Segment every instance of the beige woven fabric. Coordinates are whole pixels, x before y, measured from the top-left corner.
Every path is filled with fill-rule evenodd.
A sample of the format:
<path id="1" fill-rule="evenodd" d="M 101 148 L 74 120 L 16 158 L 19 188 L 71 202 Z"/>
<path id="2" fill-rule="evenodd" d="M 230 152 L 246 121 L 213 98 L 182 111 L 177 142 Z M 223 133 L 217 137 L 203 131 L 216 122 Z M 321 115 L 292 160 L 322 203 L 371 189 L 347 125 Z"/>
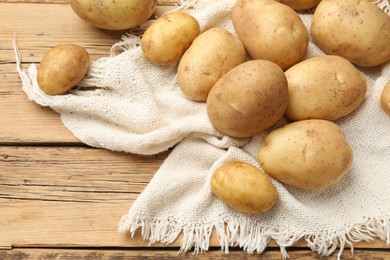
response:
<path id="1" fill-rule="evenodd" d="M 113 50 L 120 48 L 125 49 L 121 54 L 104 58 L 92 63 L 88 76 L 80 85 L 79 89 L 62 96 L 48 96 L 41 92 L 36 81 L 36 65 L 31 65 L 27 71 L 22 71 L 18 63 L 18 69 L 23 82 L 23 88 L 30 99 L 44 106 L 49 106 L 60 114 L 64 125 L 82 142 L 95 147 L 140 154 L 155 154 L 176 146 L 146 188 L 119 223 L 119 231 L 133 233 L 141 227 L 143 237 L 153 242 L 172 243 L 182 231 L 182 250 L 206 251 L 209 246 L 210 233 L 215 229 L 223 250 L 227 252 L 230 245 L 242 247 L 247 252 L 263 252 L 271 238 L 279 244 L 283 258 L 287 256 L 287 248 L 300 238 L 305 238 L 309 247 L 323 255 L 330 255 L 339 243 L 342 250 L 346 243 L 351 245 L 357 241 L 378 237 L 390 244 L 390 118 L 381 110 L 379 102 L 381 90 L 390 77 L 390 64 L 370 69 L 359 69 L 367 78 L 368 88 L 366 99 L 356 112 L 336 122 L 344 131 L 354 153 L 354 161 L 351 171 L 336 185 L 322 191 L 301 191 L 272 180 L 279 194 L 279 198 L 275 206 L 267 213 L 249 216 L 236 212 L 212 195 L 209 183 L 213 171 L 224 163 L 235 160 L 245 161 L 259 167 L 256 157 L 257 150 L 265 133 L 251 139 L 239 140 L 223 136 L 213 128 L 207 117 L 205 104 L 192 102 L 185 98 L 178 85 L 176 75 L 177 65 L 162 67 L 152 65 L 144 59 L 139 45 L 141 39 L 129 34 L 124 36 L 123 41 L 113 46 Z M 200 21 L 202 31 L 217 26 L 222 26 L 234 33 L 230 18 L 234 0 L 221 0 L 217 1 L 200 0 L 196 1 L 183 1 L 183 7 L 191 6 L 190 13 Z M 307 58 L 325 54 L 310 42 Z M 299 14 L 309 30 L 311 14 Z M 383 7 L 389 9 L 387 1 L 380 1 Z M 285 121 L 281 120 L 275 127 L 283 125 Z"/>

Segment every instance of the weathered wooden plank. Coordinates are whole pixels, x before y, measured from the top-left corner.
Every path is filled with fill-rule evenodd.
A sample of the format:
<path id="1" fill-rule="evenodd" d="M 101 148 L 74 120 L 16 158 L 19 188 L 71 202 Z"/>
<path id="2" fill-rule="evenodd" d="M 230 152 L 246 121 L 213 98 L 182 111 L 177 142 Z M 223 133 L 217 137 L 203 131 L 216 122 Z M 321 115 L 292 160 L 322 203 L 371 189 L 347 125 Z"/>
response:
<path id="1" fill-rule="evenodd" d="M 61 121 L 59 115 L 49 108 L 40 106 L 34 102 L 28 101 L 27 97 L 22 89 L 20 80 L 15 68 L 15 64 L 0 64 L 0 80 L 1 78 L 0 88 L 0 144 L 29 143 L 69 143 L 80 144 L 79 140 L 72 135 L 64 126 Z"/>
<path id="2" fill-rule="evenodd" d="M 12 4 L 19 3 L 26 3 L 43 4 L 68 4 L 68 0 L 0 0 L 0 3 L 7 3 Z"/>
<path id="3" fill-rule="evenodd" d="M 104 246 L 144 246 L 148 244 L 141 239 L 129 240 L 127 235 L 119 234 L 116 230 L 117 224 L 122 215 L 126 214 L 132 203 L 144 189 L 167 155 L 167 152 L 154 156 L 140 156 L 131 154 L 112 152 L 105 150 L 82 147 L 24 147 L 0 146 L 0 247 L 15 246 Z"/>
<path id="4" fill-rule="evenodd" d="M 110 47 L 115 43 L 121 40 L 121 36 L 128 30 L 116 31 L 111 31 L 99 29 L 92 26 L 83 21 L 74 13 L 69 5 L 57 4 L 46 4 L 42 5 L 32 4 L 14 4 L 0 3 L 0 22 L 2 29 L 0 36 L 0 57 L 1 63 L 15 62 L 12 44 L 15 36 L 23 58 L 23 62 L 39 62 L 47 51 L 56 44 L 63 43 L 74 43 L 85 47 L 91 56 L 91 60 L 95 60 L 100 57 L 109 55 Z M 176 7 L 173 6 L 158 6 L 155 15 L 159 16 L 163 13 Z M 42 16 L 45 20 L 43 24 Z"/>
<path id="5" fill-rule="evenodd" d="M 8 144 L 24 142 L 31 143 L 80 143 L 63 125 L 58 115 L 50 109 L 41 107 L 27 100 L 26 96 L 21 89 L 21 82 L 16 71 L 15 56 L 13 49 L 13 40 L 15 35 L 25 68 L 28 63 L 39 63 L 45 53 L 53 46 L 59 43 L 75 43 L 84 46 L 88 51 L 93 61 L 101 57 L 108 56 L 112 45 L 120 40 L 124 31 L 115 32 L 97 29 L 87 24 L 74 14 L 69 5 L 59 4 L 35 4 L 31 3 L 13 4 L 1 2 L 0 7 L 0 23 L 2 27 L 0 37 L 0 144 Z M 172 9 L 175 1 L 164 1 L 159 4 L 167 3 L 171 6 L 158 6 L 157 15 Z M 42 17 L 46 20 L 43 24 Z M 28 1 L 15 1 L 19 2 L 30 2 Z M 50 1 L 40 1 L 45 3 Z"/>
<path id="6" fill-rule="evenodd" d="M 99 203 L 104 202 L 110 202 L 114 203 L 136 198 L 140 192 L 142 192 L 166 157 L 168 152 L 153 156 L 141 156 L 132 154 L 113 152 L 105 150 L 82 147 L 24 147 L 0 146 L 0 166 L 1 170 L 0 181 L 0 199 L 5 199 L 37 201 L 51 201 L 70 202 L 74 201 Z"/>
<path id="7" fill-rule="evenodd" d="M 39 246 L 52 247 L 118 246 L 127 247 L 141 247 L 149 244 L 137 234 L 135 239 L 129 239 L 127 235 L 119 234 L 116 230 L 119 219 L 126 213 L 133 202 L 144 189 L 169 153 L 167 152 L 154 156 L 142 156 L 85 147 L 5 146 L 0 146 L 0 247 L 35 247 Z M 376 240 L 371 243 L 361 243 L 358 247 L 382 248 L 386 247 L 383 241 Z M 211 240 L 211 245 L 215 246 L 219 245 L 217 237 L 213 234 Z M 299 241 L 296 246 L 305 246 L 305 242 Z M 179 246 L 180 239 L 172 245 Z M 269 246 L 275 246 L 274 242 Z"/>
<path id="8" fill-rule="evenodd" d="M 0 3 L 26 3 L 45 4 L 68 4 L 69 0 L 0 0 Z M 160 6 L 172 6 L 177 5 L 178 1 L 179 0 L 157 0 L 157 5 Z"/>
<path id="9" fill-rule="evenodd" d="M 130 239 L 127 234 L 117 234 L 116 227 L 118 220 L 125 213 L 153 175 L 167 154 L 163 154 L 156 157 L 146 157 L 112 152 L 84 147 L 60 147 L 64 144 L 81 145 L 63 126 L 57 114 L 47 108 L 43 108 L 27 100 L 20 88 L 20 81 L 16 73 L 12 42 L 15 32 L 25 63 L 39 62 L 45 52 L 54 45 L 60 42 L 77 43 L 87 48 L 93 60 L 108 55 L 111 45 L 119 40 L 123 32 L 110 32 L 94 28 L 85 23 L 74 14 L 67 4 L 67 0 L 0 0 L 0 23 L 2 28 L 0 34 L 0 145 L 23 145 L 40 144 L 38 147 L 0 146 L 0 248 L 21 247 L 41 247 L 37 249 L 23 249 L 0 251 L 0 259 L 35 259 L 39 258 L 78 259 L 124 259 L 155 258 L 168 259 L 176 256 L 179 242 L 174 242 L 172 250 L 160 244 L 154 245 L 160 249 L 146 250 L 148 242 L 141 239 L 138 231 L 135 239 Z M 388 251 L 360 250 L 356 249 L 354 259 L 389 259 Z M 215 248 L 210 253 L 193 256 L 191 253 L 179 256 L 182 258 L 218 259 L 226 257 Z M 316 253 L 306 250 L 295 250 L 290 250 L 290 259 L 316 259 Z M 173 8 L 176 1 L 159 1 L 160 6 L 157 11 L 157 15 Z M 376 240 L 371 243 L 359 243 L 355 247 L 388 248 L 383 241 Z M 258 258 L 258 256 L 245 254 L 235 248 L 229 258 L 238 259 Z M 276 248 L 266 251 L 262 256 L 267 259 L 280 259 L 280 255 Z M 75 250 L 71 247 L 101 247 L 107 250 Z M 106 247 L 122 247 L 136 250 L 110 250 Z M 346 250 L 342 259 L 352 259 L 350 252 Z M 218 242 L 214 233 L 210 244 L 217 246 Z M 46 249 L 42 247 L 63 247 L 63 249 Z M 53 144 L 57 147 L 46 147 L 41 144 Z M 296 246 L 305 246 L 301 240 Z"/>
<path id="10" fill-rule="evenodd" d="M 275 249 L 271 250 L 267 250 L 260 255 L 256 254 L 247 254 L 237 250 L 233 250 L 227 255 L 216 248 L 213 248 L 205 254 L 179 253 L 177 248 L 146 248 L 142 250 L 136 250 L 110 249 L 106 250 L 92 249 L 79 250 L 71 249 L 16 249 L 0 251 L 0 259 L 6 260 L 35 259 L 67 259 L 71 260 L 84 259 L 92 259 L 96 260 L 105 259 L 124 259 L 162 259 L 223 259 L 257 259 L 280 260 L 281 256 L 279 251 Z M 345 250 L 342 255 L 341 259 L 367 260 L 368 259 L 390 259 L 390 251 L 384 251 L 362 250 L 356 249 L 353 255 L 349 250 Z M 333 255 L 329 257 L 321 257 L 315 252 L 308 250 L 293 250 L 289 252 L 289 259 L 306 260 L 318 259 L 325 260 L 335 259 L 336 257 Z"/>

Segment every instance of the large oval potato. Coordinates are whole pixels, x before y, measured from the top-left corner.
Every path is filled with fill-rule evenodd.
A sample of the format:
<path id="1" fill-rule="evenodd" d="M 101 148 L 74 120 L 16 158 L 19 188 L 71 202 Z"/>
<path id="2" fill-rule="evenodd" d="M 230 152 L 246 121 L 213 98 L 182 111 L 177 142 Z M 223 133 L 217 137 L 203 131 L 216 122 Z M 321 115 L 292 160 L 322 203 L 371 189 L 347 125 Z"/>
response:
<path id="1" fill-rule="evenodd" d="M 230 70 L 245 61 L 246 57 L 246 52 L 244 47 L 238 38 L 223 28 L 219 27 L 215 27 L 204 32 L 199 35 L 185 53 L 180 61 L 177 72 L 179 85 L 186 97 L 194 101 L 205 102 L 210 90 L 221 77 Z"/>
<path id="2" fill-rule="evenodd" d="M 267 60 L 252 60 L 239 65 L 224 75 L 215 85 L 210 92 L 207 101 L 207 110 L 208 116 L 213 126 L 219 131 L 227 135 L 240 138 L 255 136 L 279 121 L 283 115 L 287 107 L 288 95 L 287 81 L 284 73 L 279 66 L 272 62 Z"/>
<path id="3" fill-rule="evenodd" d="M 324 189 L 334 184 L 347 173 L 351 166 L 353 159 L 352 150 L 339 126 L 332 122 L 326 120 L 312 119 L 290 123 L 269 133 L 262 142 L 258 152 L 258 159 L 263 170 L 274 178 L 285 184 L 298 188 L 308 190 Z"/>
<path id="4" fill-rule="evenodd" d="M 381 106 L 384 112 L 385 111 L 389 116 L 390 114 L 390 80 L 389 80 L 383 89 L 381 95 Z"/>
<path id="5" fill-rule="evenodd" d="M 38 85 L 46 94 L 55 95 L 64 94 L 78 84 L 83 79 L 89 68 L 89 56 L 87 51 L 81 46 L 73 44 L 60 44 L 48 51 L 43 58 L 38 68 L 37 77 Z"/>
<path id="6" fill-rule="evenodd" d="M 101 0 L 97 1 L 93 0 L 70 0 L 69 2 L 74 12 L 83 20 L 96 27 L 109 30 L 122 30 L 135 27 L 143 23 L 149 19 L 154 12 L 156 7 L 156 0 L 119 0 L 115 1 L 111 0 Z"/>
<path id="7" fill-rule="evenodd" d="M 188 13 L 177 11 L 162 16 L 147 28 L 142 37 L 141 46 L 144 56 L 151 62 L 158 65 L 166 65 L 174 63 L 178 61 L 194 40 L 200 34 L 200 29 L 198 21 Z"/>
<path id="8" fill-rule="evenodd" d="M 272 0 L 238 0 L 233 9 L 232 17 L 233 25 L 237 33 L 238 38 L 241 40 L 252 59 L 264 59 L 269 60 L 277 64 L 284 70 L 297 63 L 303 59 L 307 51 L 309 38 L 307 29 L 298 15 L 293 9 L 288 6 Z"/>
<path id="9" fill-rule="evenodd" d="M 226 203 L 232 208 L 242 213 L 251 214 L 264 212 L 270 209 L 276 202 L 278 195 L 276 190 L 266 174 L 258 168 L 247 163 L 239 162 L 232 162 L 222 166 L 215 171 L 211 179 L 211 189 L 215 196 Z"/>
<path id="10" fill-rule="evenodd" d="M 321 0 L 276 0 L 278 1 L 289 6 L 293 9 L 298 11 L 302 10 L 306 10 L 311 8 L 317 5 Z"/>
<path id="11" fill-rule="evenodd" d="M 375 66 L 386 62 L 390 60 L 390 17 L 383 11 L 374 4 L 366 0 L 323 0 L 317 7 L 312 18 L 311 32 L 313 39 L 318 46 L 327 53 L 344 57 L 356 65 L 367 67 Z"/>
<path id="12" fill-rule="evenodd" d="M 307 119 L 317 119 L 336 120 L 351 113 L 361 104 L 365 97 L 367 86 L 364 76 L 347 60 L 338 56 L 327 55 L 311 58 L 303 61 L 291 67 L 285 72 L 288 83 L 289 97 L 288 106 L 286 112 L 286 117 L 293 121 Z"/>

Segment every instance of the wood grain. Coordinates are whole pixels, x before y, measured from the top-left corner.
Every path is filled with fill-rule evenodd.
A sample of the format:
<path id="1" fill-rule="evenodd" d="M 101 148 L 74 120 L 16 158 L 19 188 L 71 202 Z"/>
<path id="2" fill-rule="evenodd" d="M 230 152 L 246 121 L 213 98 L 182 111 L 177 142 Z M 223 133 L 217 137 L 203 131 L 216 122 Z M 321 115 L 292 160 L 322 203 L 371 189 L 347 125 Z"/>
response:
<path id="1" fill-rule="evenodd" d="M 143 156 L 131 154 L 114 152 L 86 147 L 6 146 L 0 146 L 0 164 L 1 168 L 0 185 L 0 224 L 2 234 L 0 238 L 0 247 L 24 247 L 29 246 L 38 247 L 78 247 L 99 246 L 106 247 L 111 246 L 134 247 L 146 246 L 148 242 L 142 240 L 139 231 L 134 239 L 129 239 L 127 235 L 119 234 L 116 230 L 117 224 L 121 217 L 126 214 L 131 205 L 144 189 L 169 153 L 165 152 L 154 156 Z M 383 241 L 376 240 L 371 243 L 362 243 L 356 247 L 386 248 Z M 219 245 L 217 237 L 213 233 L 210 245 L 215 246 Z M 305 241 L 299 241 L 295 246 L 305 247 Z M 180 238 L 172 246 L 180 246 Z M 273 241 L 269 246 L 277 246 Z"/>
<path id="2" fill-rule="evenodd" d="M 119 220 L 128 210 L 134 201 L 147 185 L 165 158 L 169 155 L 169 151 L 155 156 L 141 156 L 90 148 L 78 141 L 62 124 L 59 115 L 49 108 L 42 107 L 28 100 L 21 88 L 21 83 L 15 68 L 15 57 L 12 44 L 15 35 L 23 57 L 23 68 L 30 63 L 39 63 L 44 54 L 53 46 L 59 43 L 75 43 L 84 46 L 90 54 L 92 61 L 108 55 L 112 45 L 119 40 L 125 31 L 112 32 L 95 28 L 87 24 L 75 15 L 68 4 L 68 0 L 0 0 L 0 201 L 0 250 L 0 259 L 147 259 L 151 258 L 166 259 L 175 258 L 206 259 L 219 259 L 227 257 L 219 251 L 218 240 L 213 232 L 211 240 L 212 250 L 204 254 L 194 255 L 190 253 L 177 255 L 180 238 L 171 245 L 156 244 L 151 248 L 148 241 L 143 241 L 139 231 L 132 240 L 128 234 L 119 234 L 116 229 Z M 356 249 L 354 259 L 390 259 L 389 247 L 382 241 L 376 240 L 370 243 L 356 243 L 355 248 L 370 248 L 365 250 Z M 305 248 L 305 241 L 299 241 L 289 251 L 290 259 L 309 259 L 318 258 L 317 254 Z M 178 0 L 161 0 L 154 16 L 158 16 L 176 7 Z M 275 243 L 271 241 L 270 246 L 261 257 L 267 259 L 281 259 Z M 234 247 L 228 258 L 237 259 L 258 259 L 259 255 L 249 255 Z M 341 259 L 352 259 L 350 252 L 346 250 Z M 335 259 L 334 253 L 332 257 L 320 259 Z"/>
<path id="3" fill-rule="evenodd" d="M 250 260 L 255 259 L 280 260 L 281 256 L 279 250 L 267 250 L 260 256 L 257 254 L 244 254 L 239 251 L 231 251 L 228 256 L 221 252 L 217 248 L 213 248 L 205 254 L 200 254 L 194 255 L 191 253 L 178 253 L 176 247 L 169 250 L 161 250 L 161 248 L 148 248 L 141 250 L 126 250 L 120 249 L 98 250 L 79 250 L 71 249 L 67 250 L 55 249 L 16 249 L 0 252 L 0 259 L 7 260 L 32 259 L 67 259 L 71 260 L 84 259 L 91 259 L 95 260 L 108 259 L 116 260 L 133 259 L 158 259 L 162 260 L 169 259 L 230 259 L 246 259 Z M 383 259 L 390 259 L 390 251 L 355 250 L 354 255 L 347 249 L 342 255 L 341 259 L 345 260 L 348 259 L 361 260 L 374 259 L 378 260 Z M 317 259 L 326 260 L 335 259 L 335 256 L 325 257 L 319 257 L 316 252 L 305 250 L 293 250 L 289 252 L 289 260 L 308 260 Z"/>
<path id="4" fill-rule="evenodd" d="M 108 56 L 112 45 L 120 40 L 125 31 L 110 31 L 98 29 L 89 25 L 76 16 L 66 1 L 24 1 L 25 3 L 10 4 L 10 1 L 1 1 L 0 6 L 0 22 L 1 26 L 0 41 L 0 127 L 0 144 L 13 144 L 22 142 L 27 143 L 81 143 L 64 126 L 60 120 L 60 116 L 49 108 L 42 107 L 28 100 L 21 88 L 21 82 L 16 71 L 15 55 L 13 48 L 13 41 L 15 37 L 22 56 L 23 67 L 26 68 L 29 63 L 38 63 L 49 49 L 59 43 L 74 43 L 85 47 L 89 53 L 92 61 L 96 60 L 101 57 Z M 165 1 L 160 2 L 155 14 L 158 16 L 174 7 L 175 1 Z M 38 5 L 33 3 L 43 3 Z M 41 21 L 43 16 L 45 21 Z M 47 2 L 52 4 L 43 4 Z M 59 2 L 63 4 L 54 4 Z"/>
<path id="5" fill-rule="evenodd" d="M 141 156 L 84 147 L 50 147 L 0 146 L 0 164 L 1 168 L 0 183 L 0 247 L 25 246 L 125 246 L 144 246 L 148 243 L 139 238 L 134 240 L 128 239 L 128 235 L 119 234 L 116 229 L 118 221 L 128 210 L 133 202 L 147 185 L 167 155 L 168 152 L 153 156 Z"/>
<path id="6" fill-rule="evenodd" d="M 45 4 L 68 4 L 69 2 L 69 0 L 0 0 L 0 3 L 26 3 Z M 157 0 L 157 5 L 160 6 L 175 6 L 178 4 L 179 0 Z"/>

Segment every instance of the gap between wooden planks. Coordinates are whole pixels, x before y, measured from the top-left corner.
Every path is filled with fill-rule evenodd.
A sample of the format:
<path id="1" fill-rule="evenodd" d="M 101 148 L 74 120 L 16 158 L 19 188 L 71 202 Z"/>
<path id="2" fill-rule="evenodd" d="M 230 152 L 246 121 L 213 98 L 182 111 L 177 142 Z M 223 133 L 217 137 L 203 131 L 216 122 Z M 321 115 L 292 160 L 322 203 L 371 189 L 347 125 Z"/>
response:
<path id="1" fill-rule="evenodd" d="M 147 246 L 148 242 L 142 240 L 138 231 L 135 239 L 130 239 L 128 234 L 123 235 L 118 233 L 116 229 L 120 219 L 128 210 L 134 201 L 147 185 L 169 152 L 153 156 L 142 156 L 85 147 L 48 147 L 0 146 L 0 160 L 2 172 L 0 178 L 0 224 L 1 230 L 0 247 L 9 247 L 42 246 L 53 247 L 64 246 L 89 247 L 106 246 L 138 247 Z M 364 243 L 356 246 L 378 248 L 385 248 L 385 242 L 376 240 L 371 243 Z M 212 246 L 219 246 L 217 236 L 213 234 L 210 242 Z M 294 246 L 305 246 L 305 242 L 301 241 Z M 171 246 L 180 246 L 180 239 Z M 275 247 L 275 242 L 270 244 Z"/>
<path id="2" fill-rule="evenodd" d="M 48 108 L 43 108 L 29 101 L 21 89 L 20 80 L 15 70 L 15 58 L 12 48 L 14 34 L 23 57 L 24 67 L 31 62 L 38 63 L 46 51 L 58 43 L 75 43 L 86 47 L 93 60 L 109 55 L 110 46 L 119 40 L 124 31 L 110 32 L 94 28 L 80 20 L 72 11 L 65 1 L 36 0 L 26 1 L 13 1 L 0 1 L 0 23 L 2 27 L 0 35 L 0 146 L 0 187 L 0 225 L 1 229 L 0 246 L 7 248 L 14 246 L 21 247 L 91 247 L 101 246 L 146 247 L 148 242 L 141 240 L 139 231 L 134 239 L 117 233 L 116 226 L 121 216 L 125 214 L 138 195 L 145 187 L 168 153 L 152 157 L 146 157 L 112 152 L 85 147 L 63 126 L 57 114 Z M 386 248 L 384 242 L 376 240 L 371 243 L 360 243 L 356 247 Z M 172 9 L 175 1 L 166 1 L 167 5 L 158 7 L 157 14 Z M 218 241 L 214 233 L 210 244 L 217 247 Z M 304 242 L 298 242 L 296 246 L 305 246 Z M 172 246 L 177 247 L 180 242 L 175 242 Z"/>
<path id="3" fill-rule="evenodd" d="M 26 68 L 29 63 L 39 63 L 46 52 L 54 46 L 60 43 L 74 43 L 85 47 L 89 53 L 92 61 L 104 56 L 109 56 L 111 46 L 120 40 L 125 31 L 112 31 L 102 30 L 91 26 L 83 21 L 73 12 L 65 0 L 54 2 L 62 4 L 48 4 L 54 1 L 0 1 L 0 22 L 1 26 L 0 41 L 0 79 L 1 83 L 0 92 L 0 126 L 0 144 L 29 143 L 69 143 L 74 144 L 79 142 L 61 123 L 59 115 L 49 108 L 42 107 L 28 100 L 21 88 L 21 82 L 16 71 L 15 56 L 13 49 L 14 36 L 22 56 L 23 67 Z M 159 1 L 155 16 L 158 16 L 167 11 L 175 8 L 174 1 Z"/>
<path id="4" fill-rule="evenodd" d="M 189 254 L 178 254 L 177 249 L 167 250 L 168 249 L 163 250 L 159 248 L 152 248 L 148 250 L 143 249 L 131 250 L 116 249 L 92 250 L 85 250 L 69 249 L 65 250 L 61 249 L 16 249 L 9 251 L 0 252 L 0 259 L 7 260 L 32 259 L 95 259 L 151 259 L 185 259 L 226 259 L 227 257 L 215 248 L 212 249 L 205 254 L 199 254 L 195 255 Z M 355 250 L 354 255 L 349 252 L 344 252 L 342 259 L 366 260 L 369 259 L 390 259 L 390 251 Z M 294 250 L 289 252 L 290 260 L 298 259 L 299 260 L 310 260 L 318 258 L 317 253 L 306 250 Z M 259 256 L 255 254 L 250 255 L 234 250 L 229 253 L 228 259 L 259 259 Z M 274 260 L 281 260 L 280 253 L 278 250 L 268 250 L 262 253 L 261 259 Z M 321 257 L 320 260 L 327 260 L 334 259 L 334 257 Z"/>

